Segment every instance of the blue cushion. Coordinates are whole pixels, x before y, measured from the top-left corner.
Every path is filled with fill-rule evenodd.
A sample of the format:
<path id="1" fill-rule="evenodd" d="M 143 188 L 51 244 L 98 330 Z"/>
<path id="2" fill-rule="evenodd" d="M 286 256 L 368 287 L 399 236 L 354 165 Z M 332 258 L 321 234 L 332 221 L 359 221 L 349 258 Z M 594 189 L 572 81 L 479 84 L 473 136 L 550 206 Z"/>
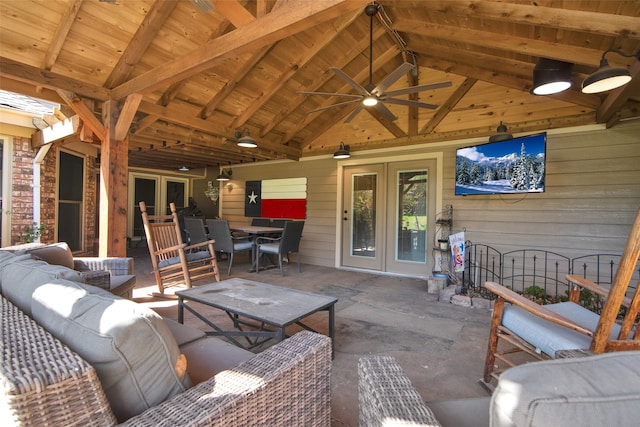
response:
<path id="1" fill-rule="evenodd" d="M 234 251 L 239 251 L 251 249 L 253 245 L 253 242 L 249 241 L 241 241 L 237 242 L 234 242 Z"/>
<path id="2" fill-rule="evenodd" d="M 209 258 L 211 254 L 207 251 L 200 251 L 196 252 L 192 252 L 186 253 L 187 262 L 195 261 Z M 159 269 L 180 263 L 180 257 L 173 257 L 168 259 L 160 261 L 158 264 Z"/>
<path id="3" fill-rule="evenodd" d="M 557 350 L 588 349 L 591 343 L 591 337 L 569 329 L 538 317 L 521 308 L 514 306 L 505 306 L 502 321 L 502 325 L 529 343 L 537 349 L 554 358 Z M 590 330 L 595 330 L 600 316 L 579 305 L 571 302 L 560 303 L 545 305 L 544 307 Z M 614 325 L 611 335 L 612 340 L 616 338 L 620 329 L 619 325 Z"/>
<path id="4" fill-rule="evenodd" d="M 260 251 L 263 252 L 269 253 L 276 254 L 279 252 L 279 246 L 280 246 L 279 242 L 275 242 L 277 243 L 268 243 L 260 244 Z"/>

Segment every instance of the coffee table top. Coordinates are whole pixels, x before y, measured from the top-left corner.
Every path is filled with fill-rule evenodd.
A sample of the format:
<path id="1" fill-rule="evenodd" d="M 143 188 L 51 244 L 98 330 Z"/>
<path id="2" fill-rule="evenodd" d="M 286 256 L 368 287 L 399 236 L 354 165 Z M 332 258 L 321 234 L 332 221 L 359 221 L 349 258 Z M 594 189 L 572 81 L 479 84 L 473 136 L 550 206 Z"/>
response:
<path id="1" fill-rule="evenodd" d="M 232 278 L 220 282 L 208 284 L 176 292 L 179 297 L 214 307 L 256 320 L 263 321 L 275 326 L 283 327 L 293 323 L 317 311 L 328 308 L 337 302 L 338 298 L 303 291 L 271 285 L 255 281 L 239 278 Z"/>

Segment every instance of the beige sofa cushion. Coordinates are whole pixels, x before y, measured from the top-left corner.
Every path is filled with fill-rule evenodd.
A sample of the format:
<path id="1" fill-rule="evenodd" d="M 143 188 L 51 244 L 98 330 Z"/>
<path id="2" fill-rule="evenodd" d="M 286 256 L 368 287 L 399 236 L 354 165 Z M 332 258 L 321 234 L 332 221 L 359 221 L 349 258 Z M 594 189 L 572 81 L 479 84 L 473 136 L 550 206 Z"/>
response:
<path id="1" fill-rule="evenodd" d="M 64 279 L 82 283 L 82 278 L 80 273 L 66 267 L 58 265 L 51 265 L 43 261 L 33 259 L 28 255 L 16 256 L 13 261 L 2 268 L 1 276 L 2 290 L 3 295 L 24 312 L 32 317 L 31 306 L 31 299 L 33 294 L 37 287 L 54 279 Z"/>
<path id="2" fill-rule="evenodd" d="M 490 414 L 492 426 L 568 426 L 623 426 L 638 425 L 640 415 L 640 351 L 629 351 L 572 359 L 557 359 L 520 365 L 507 370 L 501 374 L 498 384 L 492 396 Z"/>
<path id="3" fill-rule="evenodd" d="M 64 266 L 71 269 L 74 269 L 74 264 L 73 253 L 66 242 L 58 242 L 60 243 L 55 243 L 31 250 L 29 252 L 34 258 L 43 260 L 49 264 Z"/>
<path id="4" fill-rule="evenodd" d="M 117 297 L 96 288 L 96 292 L 90 293 L 81 284 L 64 280 L 54 280 L 36 287 L 30 308 L 34 319 L 91 364 L 96 370 L 113 411 L 119 421 L 123 421 L 187 389 L 191 382 L 179 362 L 183 359 L 169 329 L 160 316 L 148 308 L 128 300 Z"/>

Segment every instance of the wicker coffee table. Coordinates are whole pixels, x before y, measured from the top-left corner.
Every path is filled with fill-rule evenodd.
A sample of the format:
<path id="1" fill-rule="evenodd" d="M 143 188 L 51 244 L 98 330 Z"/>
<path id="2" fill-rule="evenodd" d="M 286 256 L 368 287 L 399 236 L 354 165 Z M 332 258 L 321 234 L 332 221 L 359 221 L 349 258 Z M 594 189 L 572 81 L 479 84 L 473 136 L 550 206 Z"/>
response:
<path id="1" fill-rule="evenodd" d="M 310 331 L 318 332 L 302 322 L 302 320 L 319 311 L 328 311 L 328 335 L 333 341 L 334 335 L 334 306 L 338 298 L 276 286 L 240 278 L 232 278 L 223 281 L 204 285 L 176 292 L 178 299 L 178 322 L 183 323 L 184 308 L 189 311 L 213 329 L 207 335 L 222 336 L 240 347 L 252 349 L 271 339 L 282 341 L 285 337 L 285 327 L 296 324 Z M 230 330 L 223 329 L 196 309 L 199 308 L 187 302 L 195 302 L 224 311 L 233 322 L 234 329 Z M 235 337 L 245 337 L 247 344 L 243 344 Z"/>

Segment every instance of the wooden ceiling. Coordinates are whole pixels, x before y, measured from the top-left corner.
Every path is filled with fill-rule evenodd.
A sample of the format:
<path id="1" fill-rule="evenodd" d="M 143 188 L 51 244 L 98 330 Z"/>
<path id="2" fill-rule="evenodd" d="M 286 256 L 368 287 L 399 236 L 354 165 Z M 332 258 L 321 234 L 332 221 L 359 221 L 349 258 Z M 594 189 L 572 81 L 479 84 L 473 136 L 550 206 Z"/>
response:
<path id="1" fill-rule="evenodd" d="M 342 102 L 345 98 L 302 95 L 299 91 L 355 93 L 353 89 L 329 69 L 337 67 L 363 85 L 369 82 L 369 17 L 363 12 L 368 0 L 211 0 L 213 8 L 205 12 L 200 5 L 207 0 L 49 0 L 0 0 L 0 88 L 68 105 L 88 124 L 100 119 L 105 101 L 118 100 L 129 140 L 129 166 L 174 169 L 184 165 L 192 168 L 327 154 L 335 151 L 342 140 L 354 151 L 492 135 L 501 120 L 512 134 L 587 124 L 616 122 L 640 117 L 640 62 L 612 53 L 606 56 L 612 66 L 628 66 L 634 78 L 627 86 L 598 96 L 580 93 L 581 80 L 597 69 L 603 52 L 616 48 L 629 55 L 640 50 L 640 1 L 590 0 L 451 0 L 377 1 L 382 7 L 373 22 L 372 81 L 378 82 L 405 61 L 418 65 L 390 89 L 451 80 L 452 86 L 403 97 L 439 105 L 436 110 L 387 104 L 398 119 L 391 122 L 374 111 L 364 110 L 349 123 L 343 123 L 356 106 L 352 104 L 308 114 L 314 109 Z M 574 83 L 570 90 L 551 96 L 530 95 L 533 69 L 539 57 L 572 62 Z M 258 149 L 237 147 L 235 131 L 247 129 L 258 142 Z"/>

